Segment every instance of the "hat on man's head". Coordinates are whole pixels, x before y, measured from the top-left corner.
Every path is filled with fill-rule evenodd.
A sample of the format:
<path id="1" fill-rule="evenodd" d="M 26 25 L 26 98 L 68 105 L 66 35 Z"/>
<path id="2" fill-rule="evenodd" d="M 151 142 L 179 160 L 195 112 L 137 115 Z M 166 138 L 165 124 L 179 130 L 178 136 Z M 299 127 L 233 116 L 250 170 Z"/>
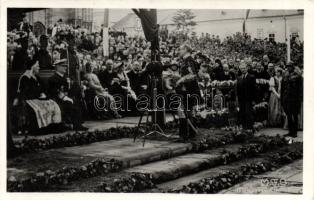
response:
<path id="1" fill-rule="evenodd" d="M 173 63 L 169 66 L 171 70 L 175 71 L 179 70 L 179 65 L 175 63 Z"/>
<path id="2" fill-rule="evenodd" d="M 295 64 L 291 61 L 289 61 L 286 65 L 286 67 L 293 67 L 294 65 Z"/>
<path id="3" fill-rule="evenodd" d="M 56 60 L 53 64 L 53 66 L 57 67 L 58 66 L 62 66 L 67 67 L 68 65 L 67 66 L 68 62 L 67 64 L 67 59 L 59 59 L 61 60 Z"/>
<path id="4" fill-rule="evenodd" d="M 44 34 L 40 36 L 40 40 L 48 40 L 48 36 Z"/>
<path id="5" fill-rule="evenodd" d="M 120 68 L 124 66 L 124 63 L 122 62 L 116 62 L 115 64 L 114 62 L 113 68 Z"/>

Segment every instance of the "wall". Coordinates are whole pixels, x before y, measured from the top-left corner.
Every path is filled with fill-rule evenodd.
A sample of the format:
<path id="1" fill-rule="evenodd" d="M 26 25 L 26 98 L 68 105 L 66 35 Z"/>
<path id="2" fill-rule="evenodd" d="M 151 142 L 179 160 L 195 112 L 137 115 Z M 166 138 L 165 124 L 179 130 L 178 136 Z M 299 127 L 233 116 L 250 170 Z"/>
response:
<path id="1" fill-rule="evenodd" d="M 286 16 L 287 36 L 294 32 L 297 32 L 301 41 L 303 41 L 303 24 L 304 18 L 302 12 L 295 10 L 251 10 L 250 13 L 249 18 L 246 23 L 246 32 L 252 36 L 252 38 L 259 38 L 263 39 L 269 36 L 270 33 L 275 34 L 275 40 L 279 42 L 284 42 L 286 37 L 285 21 L 283 17 L 285 15 L 293 15 L 291 16 Z M 196 16 L 195 20 L 197 23 L 193 30 L 200 36 L 202 32 L 217 35 L 221 38 L 224 38 L 238 32 L 242 32 L 243 26 L 243 20 L 246 10 L 192 10 Z M 162 25 L 167 25 L 169 32 L 176 28 L 172 23 L 172 17 L 176 12 L 176 10 L 159 10 L 158 15 L 158 23 Z M 120 27 L 124 27 L 124 30 L 130 35 L 138 34 L 137 33 L 134 26 L 133 19 L 131 16 L 128 20 L 124 20 L 124 22 L 118 21 Z M 263 34 L 258 34 L 259 32 Z"/>
<path id="2" fill-rule="evenodd" d="M 258 38 L 258 29 L 262 30 L 263 34 L 262 33 L 262 38 L 268 37 L 271 33 L 275 34 L 275 41 L 280 42 L 285 42 L 286 35 L 288 36 L 287 37 L 293 33 L 298 33 L 300 40 L 303 41 L 303 16 L 293 16 L 289 17 L 286 17 L 286 23 L 283 17 L 268 18 L 258 19 L 249 19 L 247 22 L 247 33 L 251 35 L 252 37 L 257 38 Z"/>

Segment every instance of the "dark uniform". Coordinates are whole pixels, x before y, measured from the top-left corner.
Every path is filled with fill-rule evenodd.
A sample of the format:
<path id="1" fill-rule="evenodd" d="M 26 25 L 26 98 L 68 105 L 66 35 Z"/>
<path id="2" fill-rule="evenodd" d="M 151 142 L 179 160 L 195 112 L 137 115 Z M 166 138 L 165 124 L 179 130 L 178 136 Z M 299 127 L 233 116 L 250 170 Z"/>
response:
<path id="1" fill-rule="evenodd" d="M 253 102 L 255 99 L 256 81 L 254 76 L 248 73 L 245 75 L 240 76 L 237 80 L 237 86 L 236 88 L 239 106 L 240 110 L 239 111 L 239 121 L 242 125 L 244 129 L 253 130 Z"/>
<path id="2" fill-rule="evenodd" d="M 286 114 L 288 119 L 288 123 L 289 135 L 293 136 L 297 136 L 298 122 L 298 115 L 300 111 L 302 101 L 303 97 L 303 80 L 302 76 L 296 73 L 295 71 L 284 76 L 282 80 L 281 89 L 281 93 L 280 97 L 281 103 Z"/>
<path id="3" fill-rule="evenodd" d="M 52 59 L 48 51 L 47 52 L 48 38 L 46 35 L 41 35 L 40 38 L 40 48 L 38 52 L 34 55 L 34 59 L 39 61 L 39 65 L 40 69 L 53 69 L 52 60 Z"/>
<path id="4" fill-rule="evenodd" d="M 49 70 L 53 69 L 52 63 L 52 59 L 50 55 L 46 49 L 41 49 L 34 55 L 34 59 L 39 61 L 39 65 L 40 69 L 42 69 L 46 70 L 51 69 Z"/>
<path id="5" fill-rule="evenodd" d="M 73 99 L 73 103 L 69 101 L 61 99 L 59 96 L 60 93 L 65 93 L 66 97 L 69 92 L 69 85 L 65 77 L 57 73 L 56 73 L 48 79 L 48 87 L 47 87 L 49 98 L 50 98 L 56 101 L 59 106 L 60 107 L 62 116 L 62 120 L 64 123 L 73 124 L 75 130 L 76 129 L 81 129 L 83 120 L 82 119 L 81 109 L 82 109 L 77 102 Z"/>

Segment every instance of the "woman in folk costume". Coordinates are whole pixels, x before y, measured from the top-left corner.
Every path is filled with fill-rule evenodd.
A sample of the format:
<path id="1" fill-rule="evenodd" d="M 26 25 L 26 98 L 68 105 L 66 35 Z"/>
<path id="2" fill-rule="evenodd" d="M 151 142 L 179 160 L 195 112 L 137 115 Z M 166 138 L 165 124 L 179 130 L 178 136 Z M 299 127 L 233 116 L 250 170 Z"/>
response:
<path id="1" fill-rule="evenodd" d="M 165 70 L 162 73 L 162 77 L 165 95 L 166 95 L 166 109 L 172 113 L 173 110 L 170 107 L 170 103 L 173 96 L 174 95 L 176 95 L 175 86 L 176 88 L 176 83 L 181 77 L 178 70 L 178 65 L 176 64 L 168 64 L 164 65 Z"/>
<path id="2" fill-rule="evenodd" d="M 179 136 L 185 140 L 194 137 L 197 133 L 197 128 L 193 125 L 192 120 L 194 116 L 194 111 L 195 106 L 200 104 L 200 90 L 198 85 L 197 70 L 197 65 L 191 55 L 192 50 L 191 47 L 186 44 L 180 45 L 179 51 L 182 61 L 180 64 L 180 73 L 181 77 L 176 83 L 176 88 L 177 88 L 176 92 L 181 95 L 183 101 L 178 109 L 178 115 L 180 119 Z"/>
<path id="3" fill-rule="evenodd" d="M 32 60 L 27 61 L 27 70 L 23 73 L 19 79 L 17 94 L 18 95 L 13 104 L 16 107 L 19 114 L 18 125 L 23 129 L 21 130 L 27 132 L 27 131 L 46 127 L 51 124 L 61 123 L 61 112 L 59 107 L 57 103 L 50 99 L 47 99 L 43 85 L 38 75 L 39 71 L 39 65 L 38 61 Z M 37 123 L 33 123 L 34 119 Z"/>
<path id="4" fill-rule="evenodd" d="M 278 127 L 282 126 L 284 118 L 284 116 L 282 108 L 280 101 L 281 85 L 283 70 L 280 68 L 276 68 L 275 71 L 275 76 L 273 76 L 270 78 L 269 85 L 270 94 L 268 112 L 268 124 L 273 127 Z"/>

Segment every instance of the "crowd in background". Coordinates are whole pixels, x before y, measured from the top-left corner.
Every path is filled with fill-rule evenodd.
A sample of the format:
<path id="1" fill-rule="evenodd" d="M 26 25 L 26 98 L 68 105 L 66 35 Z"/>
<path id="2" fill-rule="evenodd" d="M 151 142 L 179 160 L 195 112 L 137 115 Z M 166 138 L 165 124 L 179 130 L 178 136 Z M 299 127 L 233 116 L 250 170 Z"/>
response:
<path id="1" fill-rule="evenodd" d="M 7 56 L 9 70 L 24 70 L 29 69 L 30 60 L 37 60 L 40 70 L 55 70 L 54 63 L 66 58 L 68 63 L 76 63 L 80 79 L 78 84 L 84 81 L 85 89 L 93 90 L 97 94 L 103 94 L 114 102 L 113 95 L 117 94 L 130 95 L 135 103 L 138 95 L 147 90 L 147 77 L 145 73 L 145 68 L 150 61 L 151 45 L 143 36 L 128 36 L 125 32 L 109 30 L 109 56 L 104 58 L 102 31 L 92 33 L 85 29 L 66 24 L 61 19 L 55 24 L 49 26 L 45 36 L 35 36 L 26 20 L 14 30 L 8 33 Z M 170 93 L 174 90 L 175 82 L 180 76 L 180 65 L 181 59 L 178 52 L 181 44 L 185 43 L 192 48 L 192 56 L 197 64 L 199 82 L 204 90 L 213 82 L 234 81 L 241 75 L 240 65 L 245 64 L 248 69 L 248 73 L 254 75 L 257 85 L 254 104 L 268 102 L 269 111 L 267 116 L 268 124 L 272 126 L 284 126 L 285 114 L 282 107 L 281 86 L 282 81 L 287 74 L 303 77 L 303 44 L 297 36 L 290 39 L 291 55 L 291 62 L 287 63 L 287 43 L 280 43 L 268 38 L 262 39 L 256 39 L 247 34 L 241 33 L 236 33 L 231 36 L 224 38 L 206 33 L 199 36 L 182 34 L 183 33 L 163 31 L 160 35 L 159 51 L 164 68 L 163 76 L 166 93 Z M 221 89 L 222 94 L 232 102 L 235 98 L 233 89 Z M 114 117 L 120 118 L 122 114 L 113 109 Z M 293 65 L 293 71 L 289 71 L 287 67 Z M 71 61 L 71 55 L 74 55 L 75 61 Z M 293 77 L 287 81 L 294 82 Z M 302 102 L 302 96 L 297 100 Z M 68 75 L 71 79 L 71 70 Z M 287 96 L 289 103 L 290 96 Z"/>

